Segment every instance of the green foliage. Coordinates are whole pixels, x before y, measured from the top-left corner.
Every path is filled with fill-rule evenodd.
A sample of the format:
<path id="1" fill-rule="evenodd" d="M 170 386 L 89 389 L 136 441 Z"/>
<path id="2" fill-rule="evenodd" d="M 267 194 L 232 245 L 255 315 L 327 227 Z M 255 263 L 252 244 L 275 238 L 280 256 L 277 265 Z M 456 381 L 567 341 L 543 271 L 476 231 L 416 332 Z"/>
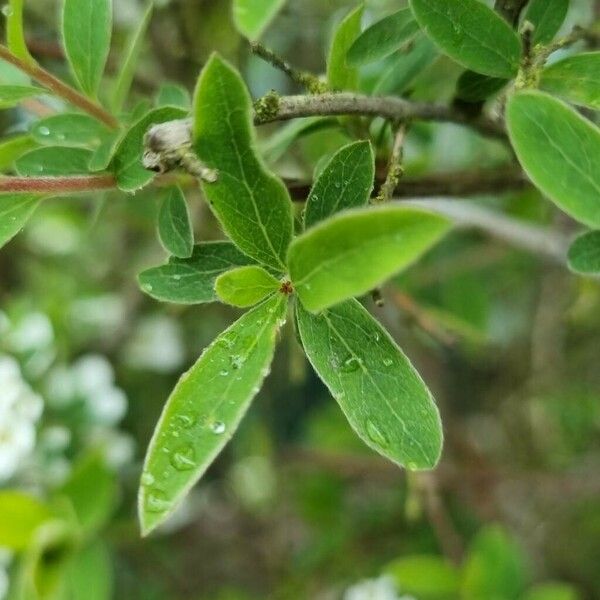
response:
<path id="1" fill-rule="evenodd" d="M 251 265 L 231 270 L 224 273 L 218 277 L 215 283 L 215 290 L 219 299 L 224 303 L 243 308 L 253 306 L 265 298 L 272 293 L 278 290 L 281 284 L 278 280 L 260 266 L 255 265 Z"/>
<path id="2" fill-rule="evenodd" d="M 90 96 L 95 97 L 99 88 L 109 51 L 112 29 L 112 0 L 64 0 L 62 29 L 64 45 L 66 54 L 76 80 L 82 90 Z"/>
<path id="3" fill-rule="evenodd" d="M 35 63 L 34 59 L 30 55 L 25 39 L 23 24 L 23 14 L 24 0 L 9 0 L 7 4 L 4 12 L 6 16 L 6 34 L 8 47 L 14 55 L 28 63 Z"/>
<path id="4" fill-rule="evenodd" d="M 208 167 L 216 169 L 218 174 L 216 182 L 203 184 L 203 188 L 208 201 L 228 236 L 245 253 L 266 265 L 283 272 L 285 268 L 285 255 L 292 236 L 292 213 L 288 191 L 281 180 L 266 170 L 255 149 L 250 97 L 238 73 L 220 57 L 213 55 L 203 70 L 196 91 L 194 102 L 194 146 L 199 157 Z"/>
<path id="5" fill-rule="evenodd" d="M 114 577 L 111 556 L 105 543 L 95 541 L 78 553 L 69 564 L 66 578 L 67 582 L 68 596 L 71 600 L 109 600 L 113 597 Z"/>
<path id="6" fill-rule="evenodd" d="M 276 294 L 246 314 L 216 339 L 204 352 L 198 361 L 180 380 L 166 404 L 148 449 L 141 481 L 139 500 L 139 514 L 143 532 L 147 534 L 168 517 L 187 492 L 209 466 L 234 433 L 267 374 L 273 355 L 277 331 L 286 316 L 287 298 L 280 294 Z"/>
<path id="7" fill-rule="evenodd" d="M 342 210 L 367 205 L 373 188 L 374 170 L 374 157 L 371 145 L 366 141 L 359 141 L 347 145 L 340 149 L 330 160 L 320 173 L 313 186 L 307 199 L 304 217 L 304 225 L 308 228 Z"/>
<path id="8" fill-rule="evenodd" d="M 495 77 L 510 78 L 516 75 L 520 63 L 521 46 L 518 36 L 500 16 L 478 0 L 463 0 L 459 2 L 452 0 L 411 0 L 410 4 L 416 18 L 423 31 L 449 56 L 465 67 L 479 73 Z"/>
<path id="9" fill-rule="evenodd" d="M 449 223 L 445 218 L 427 212 L 405 207 L 392 205 L 378 208 L 353 209 L 327 219 L 294 240 L 290 247 L 288 259 L 290 276 L 300 299 L 307 309 L 314 312 L 322 310 L 350 297 L 366 293 L 415 261 L 448 231 Z"/>
<path id="10" fill-rule="evenodd" d="M 566 17 L 569 7 L 569 0 L 531 0 L 528 4 L 523 18 L 534 26 L 532 41 L 533 45 L 542 44 L 546 44 L 550 42 L 558 32 Z"/>
<path id="11" fill-rule="evenodd" d="M 175 186 L 168 191 L 161 205 L 158 217 L 158 231 L 161 242 L 166 251 L 178 258 L 187 258 L 191 257 L 194 249 L 194 237 L 186 200 L 180 187 Z"/>
<path id="12" fill-rule="evenodd" d="M 536 586 L 528 591 L 523 600 L 580 600 L 581 597 L 575 588 L 569 585 L 560 583 L 547 583 Z"/>
<path id="13" fill-rule="evenodd" d="M 401 48 L 419 29 L 409 9 L 403 9 L 377 22 L 368 28 L 354 41 L 347 54 L 347 63 L 351 66 L 358 66 L 379 60 Z"/>
<path id="14" fill-rule="evenodd" d="M 439 414 L 430 392 L 409 361 L 382 326 L 355 300 L 349 300 L 314 316 L 299 305 L 297 310 L 299 331 L 303 346 L 312 365 L 340 406 L 354 430 L 366 444 L 387 458 L 411 470 L 432 468 L 438 461 L 442 445 L 442 432 Z"/>
<path id="15" fill-rule="evenodd" d="M 568 259 L 569 267 L 575 272 L 583 274 L 600 274 L 600 231 L 592 231 L 579 236 L 571 245 L 568 252 Z"/>
<path id="16" fill-rule="evenodd" d="M 90 150 L 80 148 L 56 146 L 38 148 L 26 153 L 15 161 L 15 169 L 19 175 L 28 176 L 51 176 L 74 175 L 86 174 L 88 171 L 88 166 L 93 154 Z"/>
<path id="17" fill-rule="evenodd" d="M 252 40 L 258 39 L 285 3 L 285 0 L 233 0 L 233 16 L 235 24 L 239 32 L 246 37 Z"/>
<path id="18" fill-rule="evenodd" d="M 28 86 L 6 85 L 2 85 L 0 88 L 0 108 L 10 108 L 15 106 L 22 102 L 23 100 L 41 95 L 45 93 L 43 89 L 36 87 Z"/>
<path id="19" fill-rule="evenodd" d="M 10 240 L 22 229 L 37 207 L 41 199 L 39 195 L 29 194 L 2 194 L 0 197 L 0 247 L 4 246 Z"/>
<path id="20" fill-rule="evenodd" d="M 362 3 L 347 15 L 337 27 L 334 34 L 329 51 L 327 62 L 327 80 L 330 87 L 335 90 L 353 90 L 357 88 L 358 84 L 358 70 L 348 62 L 348 53 L 360 33 L 361 21 L 364 9 Z"/>
<path id="21" fill-rule="evenodd" d="M 596 109 L 600 109 L 600 52 L 589 52 L 568 57 L 550 65 L 541 72 L 540 81 L 540 87 L 544 90 L 576 104 Z"/>
<path id="22" fill-rule="evenodd" d="M 0 492 L 0 512 L 2 516 L 2 528 L 0 528 L 0 544 L 4 547 L 14 550 L 21 550 L 29 546 L 38 529 L 51 518 L 52 514 L 48 507 L 32 496 L 14 491 L 6 490 Z"/>
<path id="23" fill-rule="evenodd" d="M 416 555 L 397 559 L 388 565 L 385 570 L 394 578 L 399 589 L 423 600 L 450 600 L 459 597 L 460 581 L 460 573 L 458 569 L 450 564 L 445 560 L 437 556 L 421 555 Z"/>
<path id="24" fill-rule="evenodd" d="M 460 77 L 457 83 L 456 96 L 462 100 L 469 102 L 481 102 L 486 100 L 491 96 L 495 94 L 505 87 L 507 83 L 506 79 L 491 77 L 467 70 Z"/>
<path id="25" fill-rule="evenodd" d="M 540 189 L 564 211 L 579 221 L 591 227 L 600 227 L 600 132 L 598 128 L 566 105 L 548 95 L 539 92 L 527 91 L 512 95 L 507 107 L 507 123 L 511 141 L 521 164 L 536 186 Z"/>
<path id="26" fill-rule="evenodd" d="M 107 134 L 107 128 L 97 120 L 87 115 L 78 113 L 63 113 L 40 119 L 31 129 L 31 136 L 39 145 L 85 147 L 98 146 Z"/>

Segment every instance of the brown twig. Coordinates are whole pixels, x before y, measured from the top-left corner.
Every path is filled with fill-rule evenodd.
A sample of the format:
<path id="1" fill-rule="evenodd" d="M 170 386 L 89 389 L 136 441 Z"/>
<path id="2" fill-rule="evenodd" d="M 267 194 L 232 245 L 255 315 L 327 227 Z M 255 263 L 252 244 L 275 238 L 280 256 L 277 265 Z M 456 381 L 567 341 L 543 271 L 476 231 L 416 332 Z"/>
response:
<path id="1" fill-rule="evenodd" d="M 116 182 L 113 174 L 99 174 L 97 175 L 67 176 L 63 177 L 22 177 L 4 176 L 0 177 L 0 193 L 37 193 L 42 194 L 71 193 L 87 191 L 96 191 L 116 188 Z"/>
<path id="2" fill-rule="evenodd" d="M 403 123 L 398 126 L 394 137 L 394 141 L 388 164 L 387 172 L 385 180 L 381 186 L 375 202 L 386 202 L 391 199 L 403 174 L 402 162 L 403 154 L 403 146 L 407 130 L 407 124 Z"/>

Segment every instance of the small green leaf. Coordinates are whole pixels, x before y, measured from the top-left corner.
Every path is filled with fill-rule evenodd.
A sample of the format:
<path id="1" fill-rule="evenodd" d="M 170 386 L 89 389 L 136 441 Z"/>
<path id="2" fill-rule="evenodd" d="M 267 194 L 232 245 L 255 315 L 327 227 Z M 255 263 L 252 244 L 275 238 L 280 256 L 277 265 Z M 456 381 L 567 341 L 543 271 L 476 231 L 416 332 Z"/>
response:
<path id="1" fill-rule="evenodd" d="M 358 86 L 358 70 L 347 63 L 347 56 L 350 48 L 360 33 L 361 21 L 364 9 L 362 4 L 348 14 L 338 26 L 334 34 L 328 54 L 327 67 L 327 80 L 331 88 L 335 90 L 355 90 Z"/>
<path id="2" fill-rule="evenodd" d="M 2 517 L 2 525 L 0 529 L 0 546 L 17 551 L 27 548 L 31 543 L 37 530 L 44 524 L 52 519 L 52 514 L 48 507 L 32 496 L 13 490 L 2 490 L 0 494 L 0 513 Z"/>
<path id="3" fill-rule="evenodd" d="M 422 29 L 446 54 L 465 67 L 482 74 L 509 79 L 516 75 L 519 67 L 521 52 L 521 44 L 518 36 L 505 20 L 479 0 L 410 0 L 413 12 Z"/>
<path id="4" fill-rule="evenodd" d="M 187 258 L 191 257 L 194 247 L 194 237 L 186 200 L 180 187 L 174 186 L 168 192 L 161 205 L 158 217 L 158 231 L 161 242 L 166 251 L 179 258 Z"/>
<path id="5" fill-rule="evenodd" d="M 288 257 L 289 271 L 297 293 L 305 308 L 316 313 L 347 298 L 368 292 L 396 273 L 410 265 L 439 240 L 449 230 L 449 222 L 443 217 L 426 212 L 397 205 L 389 205 L 376 208 L 356 209 L 343 212 L 322 222 L 294 240 L 290 248 Z"/>
<path id="6" fill-rule="evenodd" d="M 6 14 L 6 29 L 7 45 L 12 54 L 29 64 L 35 64 L 35 60 L 30 55 L 25 39 L 23 23 L 23 12 L 24 0 L 10 0 L 6 6 L 6 11 L 2 11 Z"/>
<path id="7" fill-rule="evenodd" d="M 241 34 L 251 40 L 255 40 L 259 38 L 284 5 L 286 0 L 233 0 L 233 17 L 236 28 Z"/>
<path id="8" fill-rule="evenodd" d="M 41 199 L 39 195 L 22 194 L 24 195 L 10 194 L 0 194 L 0 248 L 2 247 L 16 235 L 20 232 L 37 207 Z"/>
<path id="9" fill-rule="evenodd" d="M 467 70 L 458 78 L 456 93 L 457 98 L 467 102 L 483 102 L 498 92 L 509 83 L 506 79 L 491 77 Z"/>
<path id="10" fill-rule="evenodd" d="M 531 0 L 528 5 L 524 17 L 524 21 L 530 22 L 534 27 L 532 42 L 534 45 L 541 44 L 546 44 L 550 42 L 558 32 L 566 17 L 569 7 L 569 0 Z"/>
<path id="11" fill-rule="evenodd" d="M 203 69 L 197 86 L 194 103 L 194 147 L 201 160 L 209 167 L 218 170 L 217 182 L 211 183 L 204 182 L 203 189 L 207 199 L 227 234 L 240 249 L 260 262 L 281 271 L 285 271 L 284 260 L 292 235 L 293 222 L 290 197 L 286 187 L 280 179 L 267 170 L 255 149 L 255 137 L 252 122 L 252 106 L 249 94 L 240 76 L 234 68 L 217 55 L 213 55 Z"/>
<path id="12" fill-rule="evenodd" d="M 549 66 L 542 71 L 540 79 L 540 87 L 544 90 L 579 105 L 585 106 L 595 109 L 600 109 L 600 52 L 590 52 L 568 57 Z"/>
<path id="13" fill-rule="evenodd" d="M 409 50 L 397 53 L 396 57 L 392 60 L 387 68 L 383 70 L 373 89 L 373 93 L 378 95 L 399 94 L 403 93 L 414 80 L 421 74 L 437 59 L 439 55 L 433 43 L 426 36 L 417 36 L 416 40 Z"/>
<path id="14" fill-rule="evenodd" d="M 39 87 L 10 85 L 2 85 L 0 88 L 0 109 L 11 108 L 21 103 L 23 100 L 42 95 L 48 93 Z"/>
<path id="15" fill-rule="evenodd" d="M 128 48 L 123 61 L 118 71 L 119 74 L 114 86 L 110 103 L 112 111 L 116 113 L 122 110 L 132 85 L 139 58 L 154 9 L 154 1 L 149 1 L 143 16 L 136 30 L 133 32 L 128 44 Z"/>
<path id="16" fill-rule="evenodd" d="M 498 599 L 507 600 L 517 600 L 521 598 L 525 584 L 526 572 L 520 547 L 498 526 L 488 526 L 480 531 L 471 545 L 464 569 L 462 592 L 460 597 L 466 600 Z"/>
<path id="17" fill-rule="evenodd" d="M 600 231 L 592 231 L 579 236 L 571 245 L 568 252 L 568 264 L 570 269 L 576 273 L 585 274 L 600 274 Z"/>
<path id="18" fill-rule="evenodd" d="M 228 242 L 209 242 L 196 245 L 191 257 L 187 259 L 171 258 L 168 264 L 149 269 L 139 274 L 138 278 L 141 289 L 146 293 L 157 300 L 182 304 L 196 304 L 216 301 L 217 297 L 214 288 L 215 282 L 218 276 L 227 271 L 236 267 L 254 264 L 254 260 L 243 254 L 232 244 Z"/>
<path id="19" fill-rule="evenodd" d="M 142 161 L 144 150 L 144 136 L 152 125 L 181 118 L 187 114 L 184 110 L 176 107 L 160 107 L 149 112 L 135 123 L 125 134 L 119 143 L 111 161 L 112 169 L 115 173 L 119 189 L 128 192 L 134 192 L 144 187 L 155 177 L 155 173 L 144 168 Z"/>
<path id="20" fill-rule="evenodd" d="M 99 540 L 93 542 L 78 553 L 70 563 L 66 577 L 69 593 L 67 597 L 71 600 L 109 600 L 113 597 L 114 577 L 112 561 L 109 550 L 105 543 Z"/>
<path id="21" fill-rule="evenodd" d="M 506 112 L 509 135 L 519 161 L 535 185 L 564 211 L 579 221 L 593 228 L 600 228 L 600 132 L 597 127 L 560 101 L 540 92 L 524 91 L 513 95 L 508 103 Z"/>
<path id="22" fill-rule="evenodd" d="M 89 173 L 88 165 L 92 156 L 92 151 L 81 148 L 62 147 L 58 146 L 42 147 L 34 150 L 20 157 L 15 163 L 15 167 L 18 174 L 22 176 L 46 176 L 79 175 Z"/>
<path id="23" fill-rule="evenodd" d="M 581 600 L 581 596 L 575 587 L 564 583 L 554 583 L 550 582 L 537 585 L 530 589 L 523 598 L 523 600 Z"/>
<path id="24" fill-rule="evenodd" d="M 91 97 L 96 97 L 102 78 L 110 47 L 112 28 L 112 0 L 64 0 L 62 28 L 63 38 L 66 55 L 76 80 L 82 90 Z"/>
<path id="25" fill-rule="evenodd" d="M 366 444 L 390 460 L 411 470 L 432 468 L 438 462 L 442 445 L 442 431 L 439 413 L 430 392 L 410 362 L 384 328 L 355 300 L 349 300 L 315 316 L 297 305 L 297 319 L 302 343 L 312 365 L 339 404 L 353 429 Z"/>
<path id="26" fill-rule="evenodd" d="M 89 167 L 90 172 L 97 172 L 107 170 L 111 163 L 120 140 L 119 132 L 115 131 L 112 131 L 103 136 L 99 146 L 94 151 L 93 155 L 90 160 Z"/>
<path id="27" fill-rule="evenodd" d="M 348 52 L 347 61 L 350 66 L 358 66 L 382 59 L 400 48 L 420 29 L 409 8 L 399 11 L 377 22 L 365 30 L 354 42 Z"/>
<path id="28" fill-rule="evenodd" d="M 189 110 L 191 109 L 191 98 L 190 94 L 186 88 L 176 84 L 166 83 L 161 86 L 158 93 L 156 101 L 156 106 L 174 106 Z"/>
<path id="29" fill-rule="evenodd" d="M 247 313 L 218 337 L 205 351 L 193 367 L 181 377 L 166 404 L 147 451 L 139 494 L 139 515 L 143 534 L 147 534 L 169 516 L 190 489 L 203 474 L 233 435 L 268 372 L 275 348 L 276 334 L 286 314 L 287 298 L 281 294 L 276 294 Z"/>
<path id="30" fill-rule="evenodd" d="M 305 212 L 304 221 L 307 228 L 323 220 L 344 209 L 363 206 L 368 203 L 374 184 L 374 155 L 370 142 L 366 141 L 359 141 L 344 146 L 333 156 L 321 172 L 312 188 L 307 201 Z"/>
<path id="31" fill-rule="evenodd" d="M 31 127 L 31 135 L 38 144 L 55 146 L 57 145 L 79 147 L 97 146 L 107 133 L 107 128 L 100 122 L 88 115 L 77 113 L 62 113 L 39 120 Z"/>
<path id="32" fill-rule="evenodd" d="M 279 289 L 281 284 L 276 278 L 261 267 L 256 265 L 251 265 L 238 268 L 225 272 L 216 279 L 215 286 L 215 290 L 218 297 L 224 303 L 243 308 L 253 306 L 275 291 Z"/>
<path id="33" fill-rule="evenodd" d="M 392 562 L 385 568 L 385 572 L 392 576 L 398 588 L 405 593 L 419 598 L 423 600 L 447 600 L 459 597 L 460 575 L 458 569 L 439 556 L 419 555 L 413 555 L 400 558 Z"/>
<path id="34" fill-rule="evenodd" d="M 11 138 L 6 138 L 0 142 L 0 171 L 5 171 L 12 168 L 16 159 L 39 146 L 38 145 L 29 134 L 18 135 Z"/>

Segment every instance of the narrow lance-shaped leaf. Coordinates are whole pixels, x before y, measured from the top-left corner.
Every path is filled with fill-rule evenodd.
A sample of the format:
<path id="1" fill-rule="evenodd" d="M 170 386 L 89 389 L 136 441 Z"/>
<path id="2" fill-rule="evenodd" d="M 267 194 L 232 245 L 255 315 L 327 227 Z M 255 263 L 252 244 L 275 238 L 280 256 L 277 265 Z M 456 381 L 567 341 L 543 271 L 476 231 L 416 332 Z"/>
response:
<path id="1" fill-rule="evenodd" d="M 401 47 L 405 43 L 420 29 L 415 21 L 410 9 L 403 9 L 375 23 L 368 28 L 354 41 L 347 54 L 347 63 L 352 66 L 358 66 L 376 61 L 384 58 Z"/>
<path id="2" fill-rule="evenodd" d="M 281 287 L 281 283 L 274 276 L 258 265 L 251 265 L 231 270 L 224 273 L 217 278 L 215 284 L 215 290 L 220 300 L 225 303 L 242 308 L 253 306 Z"/>
<path id="3" fill-rule="evenodd" d="M 0 171 L 4 172 L 5 171 L 12 168 L 14 161 L 21 156 L 37 147 L 39 145 L 28 135 L 16 135 L 16 136 L 4 139 L 0 144 Z"/>
<path id="4" fill-rule="evenodd" d="M 0 248 L 13 238 L 17 234 L 19 233 L 32 215 L 37 207 L 41 199 L 39 195 L 21 194 L 23 195 L 11 194 L 2 194 L 0 197 Z"/>
<path id="5" fill-rule="evenodd" d="M 367 292 L 412 263 L 441 238 L 449 229 L 449 221 L 443 217 L 427 212 L 395 205 L 389 205 L 377 208 L 353 209 L 334 216 L 322 222 L 294 240 L 290 248 L 288 259 L 289 271 L 293 284 L 304 307 L 313 312 L 320 311 L 341 301 Z"/>
<path id="6" fill-rule="evenodd" d="M 347 55 L 350 48 L 360 33 L 361 21 L 363 13 L 362 3 L 348 15 L 345 18 L 338 26 L 334 34 L 328 55 L 327 66 L 327 79 L 330 87 L 335 90 L 353 90 L 357 88 L 358 84 L 358 70 L 347 62 Z"/>
<path id="7" fill-rule="evenodd" d="M 569 268 L 575 272 L 583 274 L 600 274 L 600 231 L 592 231 L 579 236 L 571 245 L 568 252 L 568 262 Z"/>
<path id="8" fill-rule="evenodd" d="M 322 171 L 312 188 L 307 201 L 304 218 L 306 227 L 310 227 L 316 223 L 344 209 L 357 207 L 366 205 L 373 189 L 375 168 L 373 151 L 371 145 L 368 141 L 358 141 L 343 147 L 334 155 Z"/>
<path id="9" fill-rule="evenodd" d="M 150 296 L 158 300 L 182 304 L 196 304 L 216 301 L 217 297 L 214 288 L 215 282 L 218 276 L 227 271 L 237 267 L 253 264 L 255 261 L 242 253 L 230 242 L 207 242 L 195 246 L 191 257 L 187 259 L 171 258 L 168 264 L 152 268 L 142 272 L 138 277 L 141 289 Z"/>
<path id="10" fill-rule="evenodd" d="M 449 56 L 465 67 L 482 74 L 503 78 L 512 78 L 518 71 L 521 53 L 521 44 L 517 35 L 505 20 L 479 0 L 410 0 L 411 7 L 418 22 L 426 34 Z"/>
<path id="11" fill-rule="evenodd" d="M 194 237 L 186 200 L 180 187 L 175 185 L 167 193 L 160 207 L 158 218 L 158 230 L 160 239 L 165 250 L 175 256 L 181 258 L 189 258 L 192 254 L 194 247 Z"/>
<path id="12" fill-rule="evenodd" d="M 77 113 L 62 113 L 41 119 L 34 124 L 31 129 L 31 135 L 36 142 L 43 145 L 84 147 L 97 146 L 108 133 L 107 128 L 97 120 L 88 115 Z"/>
<path id="13" fill-rule="evenodd" d="M 233 0 L 233 14 L 234 22 L 238 31 L 250 40 L 258 39 L 283 6 L 286 0 Z"/>
<path id="14" fill-rule="evenodd" d="M 508 129 L 511 141 L 521 164 L 535 185 L 564 211 L 579 221 L 591 227 L 600 227 L 600 130 L 594 125 L 562 102 L 543 93 L 535 91 L 525 91 L 516 94 L 509 100 L 506 113 Z"/>
<path id="15" fill-rule="evenodd" d="M 112 28 L 112 0 L 64 0 L 62 31 L 65 51 L 75 77 L 81 89 L 90 96 L 95 97 L 99 88 L 109 51 Z"/>
<path id="16" fill-rule="evenodd" d="M 79 175 L 88 173 L 88 166 L 93 153 L 89 149 L 53 146 L 38 148 L 22 156 L 15 161 L 15 167 L 18 174 L 22 176 L 46 176 Z"/>
<path id="17" fill-rule="evenodd" d="M 24 61 L 31 64 L 35 64 L 35 60 L 30 55 L 25 39 L 24 31 L 23 14 L 24 0 L 9 0 L 3 11 L 6 16 L 7 23 L 6 28 L 7 45 L 12 54 Z"/>
<path id="18" fill-rule="evenodd" d="M 589 52 L 568 57 L 547 67 L 541 72 L 540 81 L 540 88 L 546 91 L 579 105 L 585 106 L 595 109 L 600 109 L 600 52 Z"/>
<path id="19" fill-rule="evenodd" d="M 247 313 L 216 339 L 204 352 L 196 364 L 181 378 L 167 402 L 150 443 L 144 465 L 139 495 L 139 515 L 143 534 L 148 533 L 167 518 L 189 490 L 206 470 L 233 435 L 269 370 L 275 347 L 277 331 L 286 316 L 287 296 L 276 294 Z"/>
<path id="20" fill-rule="evenodd" d="M 227 234 L 240 249 L 260 262 L 281 271 L 285 270 L 284 261 L 286 252 L 292 236 L 292 218 L 291 201 L 287 189 L 281 180 L 267 170 L 255 149 L 255 137 L 252 122 L 252 107 L 249 94 L 240 76 L 234 68 L 217 55 L 213 55 L 203 70 L 197 86 L 194 103 L 194 147 L 201 160 L 209 167 L 218 170 L 216 182 L 203 184 L 204 193 Z"/>
<path id="21" fill-rule="evenodd" d="M 0 88 L 0 108 L 10 108 L 16 106 L 24 100 L 30 98 L 42 95 L 46 93 L 43 89 L 31 86 L 3 85 Z"/>
<path id="22" fill-rule="evenodd" d="M 524 20 L 530 22 L 534 27 L 532 38 L 533 45 L 542 44 L 546 44 L 552 40 L 559 30 L 565 19 L 569 8 L 569 0 L 531 0 L 528 5 L 524 16 Z"/>
<path id="23" fill-rule="evenodd" d="M 354 430 L 366 444 L 390 460 L 411 470 L 432 468 L 438 462 L 442 445 L 442 431 L 439 413 L 430 392 L 407 358 L 382 326 L 355 300 L 349 300 L 314 316 L 298 305 L 298 324 L 303 346 L 312 365 L 339 404 Z"/>

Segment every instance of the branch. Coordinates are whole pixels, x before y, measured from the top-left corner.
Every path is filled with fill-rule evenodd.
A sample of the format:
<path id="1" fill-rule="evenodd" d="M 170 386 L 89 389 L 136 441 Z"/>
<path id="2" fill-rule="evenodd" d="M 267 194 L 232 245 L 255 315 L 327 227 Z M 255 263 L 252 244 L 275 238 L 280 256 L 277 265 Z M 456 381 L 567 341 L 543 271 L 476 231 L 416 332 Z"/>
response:
<path id="1" fill-rule="evenodd" d="M 113 174 L 101 174 L 97 175 L 70 176 L 60 177 L 22 177 L 0 176 L 0 193 L 36 193 L 43 194 L 72 193 L 86 191 L 95 191 L 116 188 L 116 182 Z"/>
<path id="2" fill-rule="evenodd" d="M 119 123 L 116 118 L 101 106 L 62 81 L 41 67 L 36 63 L 29 63 L 17 57 L 5 46 L 0 44 L 0 58 L 10 63 L 29 76 L 45 88 L 74 106 L 89 114 L 107 125 L 110 129 L 119 129 Z"/>
<path id="3" fill-rule="evenodd" d="M 460 200 L 451 200 L 447 198 L 434 198 L 436 199 L 406 200 L 401 204 L 414 206 L 447 216 L 458 225 L 467 228 L 473 227 L 483 230 L 498 239 L 506 242 L 513 246 L 545 257 L 564 266 L 566 262 L 566 256 L 569 245 L 569 239 L 562 233 L 538 226 L 527 224 L 479 206 L 475 202 Z"/>

